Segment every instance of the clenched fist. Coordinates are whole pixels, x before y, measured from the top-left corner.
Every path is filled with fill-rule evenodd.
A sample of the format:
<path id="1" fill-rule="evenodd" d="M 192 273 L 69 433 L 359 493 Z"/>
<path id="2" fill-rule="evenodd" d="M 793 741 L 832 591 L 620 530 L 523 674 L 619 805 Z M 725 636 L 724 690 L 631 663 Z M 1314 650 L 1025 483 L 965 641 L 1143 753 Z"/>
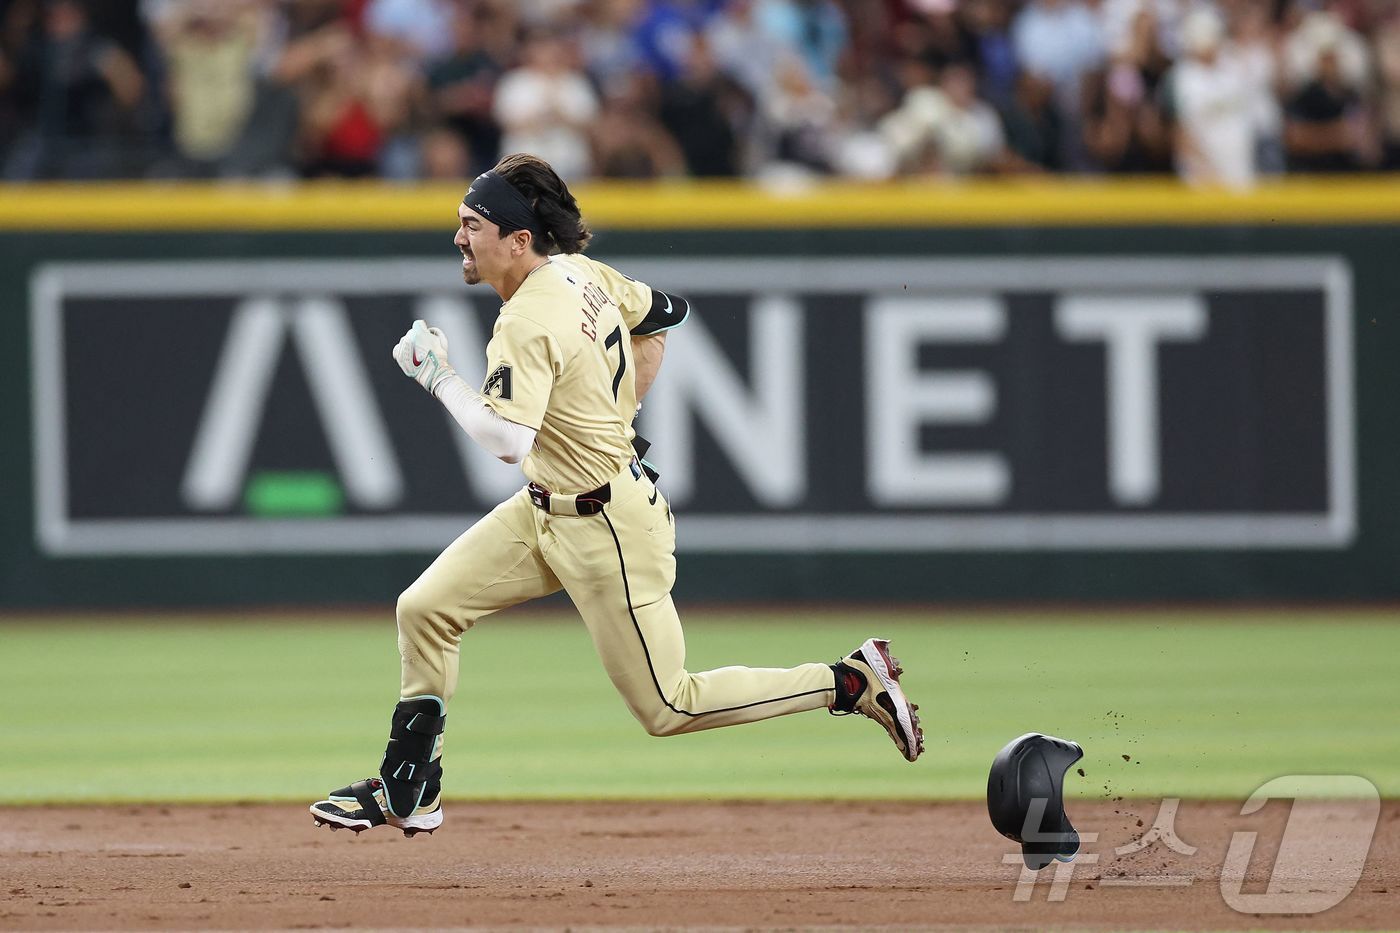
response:
<path id="1" fill-rule="evenodd" d="M 443 331 L 435 327 L 429 327 L 424 320 L 417 320 L 394 348 L 393 356 L 403 372 L 433 394 L 442 381 L 455 373 L 448 361 L 448 343 Z"/>

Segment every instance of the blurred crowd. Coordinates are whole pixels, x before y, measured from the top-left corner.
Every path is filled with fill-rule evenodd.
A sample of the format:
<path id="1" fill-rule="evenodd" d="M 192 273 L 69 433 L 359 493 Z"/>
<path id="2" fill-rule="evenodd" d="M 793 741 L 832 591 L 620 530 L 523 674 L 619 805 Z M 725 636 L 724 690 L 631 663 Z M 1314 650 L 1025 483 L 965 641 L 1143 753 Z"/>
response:
<path id="1" fill-rule="evenodd" d="M 6 180 L 123 178 L 470 177 L 510 151 L 530 151 L 550 160 L 566 179 L 746 176 L 764 179 L 1025 173 L 1176 173 L 1190 183 L 1244 188 L 1273 173 L 1400 170 L 1400 0 L 0 0 L 0 170 Z"/>

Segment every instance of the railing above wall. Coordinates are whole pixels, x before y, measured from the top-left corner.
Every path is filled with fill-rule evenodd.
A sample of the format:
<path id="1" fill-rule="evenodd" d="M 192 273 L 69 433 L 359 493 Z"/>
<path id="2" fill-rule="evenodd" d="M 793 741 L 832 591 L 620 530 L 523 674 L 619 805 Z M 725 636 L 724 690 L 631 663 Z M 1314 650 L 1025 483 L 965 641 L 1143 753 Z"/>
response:
<path id="1" fill-rule="evenodd" d="M 839 183 L 769 187 L 733 182 L 594 183 L 577 186 L 576 193 L 590 223 L 599 228 L 656 229 L 831 228 L 971 226 L 1223 225 L 1245 223 L 1400 223 L 1400 175 L 1281 179 L 1246 193 L 1193 189 L 1169 180 L 1117 178 L 908 183 L 867 185 Z M 188 230 L 422 230 L 451 226 L 462 187 L 443 184 L 396 186 L 373 182 L 321 182 L 293 184 L 203 183 L 43 184 L 0 186 L 0 230 L 78 231 L 95 229 Z"/>

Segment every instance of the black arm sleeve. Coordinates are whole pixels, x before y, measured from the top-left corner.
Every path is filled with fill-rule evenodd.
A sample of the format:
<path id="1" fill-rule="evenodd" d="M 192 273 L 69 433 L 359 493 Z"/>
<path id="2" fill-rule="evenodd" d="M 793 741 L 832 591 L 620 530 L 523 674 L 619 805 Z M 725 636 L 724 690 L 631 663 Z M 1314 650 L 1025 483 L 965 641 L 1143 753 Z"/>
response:
<path id="1" fill-rule="evenodd" d="M 629 332 L 634 336 L 646 336 L 666 331 L 680 325 L 687 317 L 690 312 L 690 303 L 683 297 L 666 293 L 653 289 L 652 294 L 653 299 L 651 307 L 645 318 Z"/>

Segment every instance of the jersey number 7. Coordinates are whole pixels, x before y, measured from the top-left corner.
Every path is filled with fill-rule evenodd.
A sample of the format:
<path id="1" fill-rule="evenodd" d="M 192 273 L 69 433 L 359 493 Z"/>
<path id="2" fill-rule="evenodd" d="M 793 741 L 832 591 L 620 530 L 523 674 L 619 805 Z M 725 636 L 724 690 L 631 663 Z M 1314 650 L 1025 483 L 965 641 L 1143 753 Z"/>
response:
<path id="1" fill-rule="evenodd" d="M 622 337 L 622 331 L 620 327 L 616 327 L 605 339 L 605 348 L 611 348 L 616 345 L 619 350 L 619 364 L 613 379 L 612 388 L 615 400 L 617 400 L 620 383 L 626 369 L 625 354 L 621 345 Z"/>

